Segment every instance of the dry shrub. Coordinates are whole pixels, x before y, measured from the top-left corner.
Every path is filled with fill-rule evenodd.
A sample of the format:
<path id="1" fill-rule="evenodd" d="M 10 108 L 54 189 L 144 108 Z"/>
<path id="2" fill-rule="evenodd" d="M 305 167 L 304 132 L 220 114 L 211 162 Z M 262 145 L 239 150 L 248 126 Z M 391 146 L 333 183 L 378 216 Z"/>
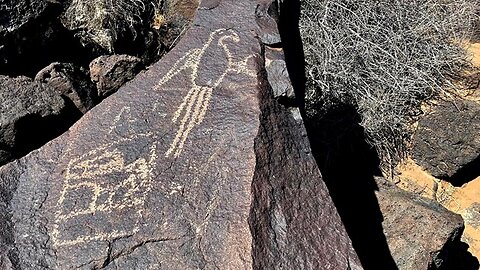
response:
<path id="1" fill-rule="evenodd" d="M 108 51 L 113 52 L 114 45 L 119 36 L 127 34 L 135 38 L 137 29 L 143 24 L 146 9 L 152 5 L 153 1 L 147 0 L 73 0 L 62 17 L 62 22 L 68 29 L 81 31 L 86 34 L 83 38 L 92 40 Z"/>
<path id="2" fill-rule="evenodd" d="M 412 132 L 412 125 L 417 117 L 422 114 L 421 105 L 424 101 L 433 99 L 453 85 L 453 82 L 463 69 L 469 66 L 468 56 L 460 44 L 471 37 L 477 19 L 476 10 L 480 5 L 478 0 L 303 0 L 300 29 L 304 46 L 307 76 L 306 105 L 307 116 L 314 121 L 319 119 L 327 112 L 338 106 L 353 106 L 361 116 L 361 123 L 369 141 L 376 149 L 384 165 L 393 165 L 405 157 Z"/>

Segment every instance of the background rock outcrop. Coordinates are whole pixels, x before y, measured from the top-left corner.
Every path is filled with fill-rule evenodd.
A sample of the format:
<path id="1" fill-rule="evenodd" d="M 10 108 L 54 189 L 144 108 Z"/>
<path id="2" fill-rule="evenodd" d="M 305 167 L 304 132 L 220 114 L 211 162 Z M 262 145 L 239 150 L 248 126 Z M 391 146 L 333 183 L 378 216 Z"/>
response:
<path id="1" fill-rule="evenodd" d="M 382 178 L 376 178 L 378 189 L 376 194 L 383 217 L 382 226 L 390 251 L 398 269 L 453 269 L 471 269 L 478 262 L 462 248 L 461 238 L 464 228 L 463 220 L 461 216 L 450 211 L 434 201 L 403 190 Z"/>
<path id="2" fill-rule="evenodd" d="M 17 158 L 25 154 L 32 149 L 40 146 L 50 138 L 60 135 L 65 129 L 81 116 L 81 112 L 76 108 L 72 101 L 47 85 L 30 79 L 26 77 L 21 77 L 13 78 L 0 75 L 0 99 L 2 103 L 0 110 L 0 166 L 14 158 Z"/>
<path id="3" fill-rule="evenodd" d="M 142 68 L 141 59 L 133 56 L 125 55 L 113 55 L 109 56 L 105 55 L 94 59 L 89 66 L 91 79 L 96 85 L 98 97 L 105 98 L 115 92 L 126 82 L 134 78 Z"/>
<path id="4" fill-rule="evenodd" d="M 473 179 L 480 174 L 480 106 L 477 102 L 457 99 L 452 101 L 444 101 L 434 107 L 433 112 L 422 118 L 419 122 L 414 138 L 414 143 L 412 149 L 412 154 L 415 161 L 435 177 L 442 178 L 453 178 L 458 180 L 461 184 Z"/>

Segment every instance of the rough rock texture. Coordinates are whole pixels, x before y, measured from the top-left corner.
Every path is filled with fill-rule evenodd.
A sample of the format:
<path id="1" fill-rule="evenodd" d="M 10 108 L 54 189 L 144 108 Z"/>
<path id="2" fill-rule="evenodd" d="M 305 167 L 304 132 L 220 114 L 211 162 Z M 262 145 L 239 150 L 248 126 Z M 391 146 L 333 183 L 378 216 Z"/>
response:
<path id="1" fill-rule="evenodd" d="M 14 76 L 25 75 L 32 77 L 42 68 L 55 61 L 62 62 L 70 62 L 77 61 L 80 63 L 88 54 L 85 48 L 81 47 L 79 42 L 73 39 L 73 33 L 69 33 L 60 23 L 57 18 L 61 12 L 66 1 L 24 0 L 0 0 L 0 73 Z"/>
<path id="2" fill-rule="evenodd" d="M 91 80 L 96 84 L 99 97 L 104 98 L 110 95 L 119 89 L 126 81 L 133 79 L 142 67 L 140 59 L 136 57 L 127 55 L 105 55 L 97 58 L 92 61 L 89 66 Z"/>
<path id="3" fill-rule="evenodd" d="M 60 95 L 66 97 L 73 102 L 78 109 L 83 113 L 85 113 L 96 105 L 97 98 L 96 89 L 92 82 L 91 82 L 87 72 L 69 63 L 53 63 L 38 72 L 35 78 L 35 81 L 46 84 L 44 85 Z"/>
<path id="4" fill-rule="evenodd" d="M 0 75 L 0 98 L 1 102 L 0 113 L 0 165 L 8 161 L 12 158 L 18 157 L 46 142 L 49 139 L 53 138 L 66 128 L 65 127 L 72 124 L 74 120 L 78 118 L 80 113 L 71 106 L 57 93 L 45 85 L 38 82 L 33 82 L 30 78 L 24 77 L 12 78 Z"/>
<path id="5" fill-rule="evenodd" d="M 255 22 L 255 8 L 271 4 L 246 1 L 203 1 L 194 25 L 176 47 L 159 62 L 127 84 L 116 93 L 91 110 L 65 134 L 24 158 L 0 168 L 0 263 L 20 269 L 99 269 L 362 269 L 311 155 L 303 127 L 296 114 L 289 114 L 286 108 L 275 102 L 266 78 L 262 45 L 256 37 L 262 30 Z"/>
<path id="6" fill-rule="evenodd" d="M 413 159 L 435 177 L 442 178 L 457 178 L 462 175 L 462 171 L 473 169 L 479 170 L 480 166 L 480 106 L 477 102 L 457 100 L 453 102 L 443 102 L 436 107 L 432 113 L 423 118 L 420 122 L 414 137 L 413 152 Z"/>
<path id="7" fill-rule="evenodd" d="M 49 5 L 53 4 L 49 1 L 35 0 L 29 1 L 7 0 L 0 0 L 0 38 L 7 33 L 16 31 L 31 20 L 39 17 L 43 15 Z M 19 16 L 20 13 L 23 16 Z"/>
<path id="8" fill-rule="evenodd" d="M 283 58 L 283 53 L 282 49 L 266 47 L 265 54 L 266 62 L 265 67 L 266 65 L 267 76 L 272 88 L 274 97 L 291 103 L 295 101 L 295 95 L 293 87 L 290 81 L 286 64 L 285 60 Z"/>
<path id="9" fill-rule="evenodd" d="M 423 198 L 418 195 L 404 191 L 382 178 L 377 178 L 376 181 L 378 185 L 379 189 L 376 194 L 382 214 L 384 218 L 382 225 L 392 257 L 400 270 L 435 269 L 442 269 L 453 260 L 449 254 L 455 251 L 450 249 L 453 243 L 459 243 L 461 235 L 464 229 L 463 220 L 460 215 L 454 213 L 449 211 L 437 203 L 431 200 Z M 458 264 L 462 262 L 454 262 Z"/>

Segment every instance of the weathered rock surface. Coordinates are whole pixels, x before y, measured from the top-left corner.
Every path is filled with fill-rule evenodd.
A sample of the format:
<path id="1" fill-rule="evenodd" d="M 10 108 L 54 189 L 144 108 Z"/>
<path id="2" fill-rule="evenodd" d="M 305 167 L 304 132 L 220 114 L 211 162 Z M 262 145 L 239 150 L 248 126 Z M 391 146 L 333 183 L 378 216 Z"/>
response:
<path id="1" fill-rule="evenodd" d="M 35 0 L 29 1 L 7 0 L 0 0 L 0 37 L 4 36 L 6 33 L 13 32 L 17 30 L 30 21 L 39 17 L 44 14 L 48 6 L 52 4 L 51 2 L 47 1 Z M 18 16 L 21 14 L 23 16 Z"/>
<path id="2" fill-rule="evenodd" d="M 463 220 L 460 215 L 451 212 L 432 200 L 427 199 L 415 194 L 404 191 L 382 178 L 375 178 L 379 189 L 376 193 L 375 191 L 383 217 L 382 225 L 392 257 L 400 270 L 433 269 L 445 269 L 445 265 L 451 264 L 455 259 L 452 254 L 455 250 L 451 250 L 455 243 L 460 243 L 460 238 L 464 228 Z M 453 262 L 458 265 L 460 262 Z"/>
<path id="3" fill-rule="evenodd" d="M 466 170 L 478 168 L 480 160 L 480 106 L 477 102 L 457 100 L 454 102 L 443 102 L 437 106 L 433 112 L 420 120 L 419 125 L 415 134 L 412 154 L 415 161 L 424 168 L 432 175 L 439 178 L 456 178 L 462 173 L 461 170 Z"/>
<path id="4" fill-rule="evenodd" d="M 283 100 L 289 103 L 294 103 L 296 98 L 292 84 L 291 84 L 285 60 L 283 58 L 283 53 L 282 49 L 266 47 L 265 53 L 266 63 L 266 68 L 268 79 L 272 88 L 274 97 L 278 99 Z"/>
<path id="5" fill-rule="evenodd" d="M 34 80 L 43 84 L 48 88 L 62 96 L 66 97 L 73 102 L 78 109 L 83 113 L 85 113 L 89 110 L 94 107 L 98 99 L 95 87 L 92 82 L 91 82 L 87 72 L 69 63 L 53 63 L 38 72 Z"/>
<path id="6" fill-rule="evenodd" d="M 58 135 L 74 122 L 77 118 L 81 115 L 61 97 L 61 95 L 51 89 L 44 84 L 32 81 L 30 78 L 24 77 L 12 78 L 0 75 L 0 98 L 1 102 L 0 113 L 0 164 L 3 164 L 13 158 L 18 157 L 35 148 L 40 146 L 48 140 Z"/>
<path id="7" fill-rule="evenodd" d="M 0 168 L 0 261 L 4 266 L 19 269 L 261 269 L 362 269 L 312 157 L 304 129 L 296 114 L 290 114 L 287 109 L 274 101 L 266 76 L 262 46 L 257 37 L 262 30 L 255 22 L 256 7 L 271 4 L 242 1 L 203 1 L 198 12 L 195 23 L 176 47 L 159 62 L 127 84 L 112 96 L 90 111 L 65 134 L 24 158 Z"/>
<path id="8" fill-rule="evenodd" d="M 104 98 L 115 92 L 126 82 L 134 78 L 142 68 L 141 59 L 133 56 L 125 55 L 105 55 L 97 58 L 92 61 L 89 66 L 91 79 L 96 85 L 99 97 Z"/>

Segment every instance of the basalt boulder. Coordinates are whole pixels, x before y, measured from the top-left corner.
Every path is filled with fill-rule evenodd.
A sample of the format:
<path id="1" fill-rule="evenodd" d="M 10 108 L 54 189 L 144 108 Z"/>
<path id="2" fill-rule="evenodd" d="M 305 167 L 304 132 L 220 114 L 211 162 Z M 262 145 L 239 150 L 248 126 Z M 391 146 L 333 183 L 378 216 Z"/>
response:
<path id="1" fill-rule="evenodd" d="M 452 101 L 444 101 L 437 105 L 432 112 L 420 120 L 417 130 L 414 136 L 414 142 L 412 150 L 412 154 L 415 161 L 435 177 L 451 179 L 455 182 L 466 182 L 476 177 L 480 171 L 480 106 L 476 101 L 458 100 Z"/>
<path id="2" fill-rule="evenodd" d="M 379 189 L 375 192 L 383 217 L 382 225 L 389 249 L 399 270 L 430 269 L 474 269 L 474 266 L 478 267 L 478 261 L 463 247 L 460 239 L 464 229 L 463 218 L 459 215 L 451 212 L 432 200 L 424 198 L 418 195 L 402 190 L 383 178 L 377 177 L 376 182 Z"/>
<path id="3" fill-rule="evenodd" d="M 97 94 L 100 98 L 104 98 L 115 92 L 126 82 L 134 78 L 137 73 L 141 70 L 142 65 L 140 59 L 136 57 L 127 55 L 106 55 L 96 58 L 89 64 L 91 80 L 96 84 L 97 90 Z"/>
<path id="4" fill-rule="evenodd" d="M 7 267 L 23 269 L 47 268 L 114 269 L 363 269 L 314 161 L 298 109 L 291 110 L 275 101 L 265 68 L 264 45 L 256 38 L 264 31 L 256 22 L 256 9 L 269 7 L 271 2 L 227 1 L 203 1 L 196 15 L 195 23 L 175 48 L 159 61 L 90 111 L 63 135 L 25 157 L 0 168 L 0 262 Z"/>
<path id="5" fill-rule="evenodd" d="M 2 100 L 2 105 L 0 108 L 0 164 L 4 164 L 13 158 L 17 158 L 40 146 L 67 129 L 81 114 L 74 106 L 70 104 L 68 99 L 64 98 L 46 85 L 32 80 L 26 77 L 19 77 L 13 78 L 0 75 L 0 100 Z"/>
<path id="6" fill-rule="evenodd" d="M 95 85 L 91 82 L 87 71 L 70 63 L 60 63 L 53 63 L 39 71 L 35 77 L 35 81 L 45 84 L 45 87 L 50 89 L 58 94 L 67 98 L 83 113 L 85 113 L 92 108 L 93 108 L 98 101 Z"/>

